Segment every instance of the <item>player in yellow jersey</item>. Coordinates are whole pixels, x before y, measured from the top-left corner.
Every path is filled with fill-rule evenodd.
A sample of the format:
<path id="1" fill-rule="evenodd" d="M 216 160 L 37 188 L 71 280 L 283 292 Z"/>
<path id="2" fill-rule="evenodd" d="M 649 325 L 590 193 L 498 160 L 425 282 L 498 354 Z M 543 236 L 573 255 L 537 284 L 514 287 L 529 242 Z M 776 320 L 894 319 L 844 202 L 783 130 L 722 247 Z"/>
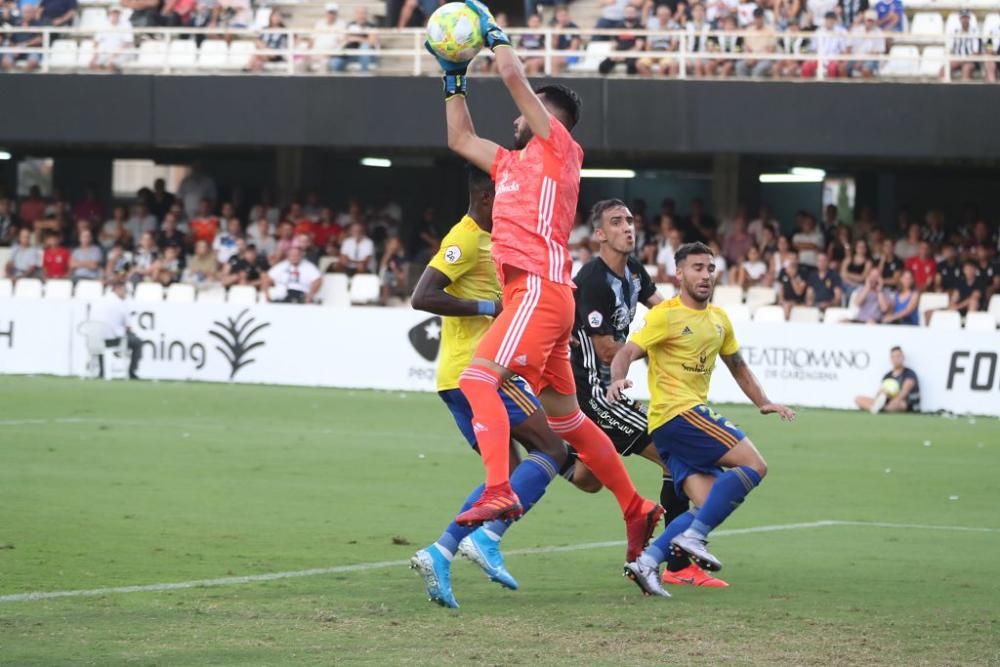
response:
<path id="1" fill-rule="evenodd" d="M 711 375 L 720 356 L 747 397 L 765 414 L 778 413 L 785 422 L 795 419 L 795 412 L 784 405 L 772 403 L 741 355 L 728 317 L 722 308 L 709 304 L 713 288 L 715 266 L 713 252 L 702 243 L 682 244 L 675 256 L 680 287 L 679 295 L 652 308 L 647 314 L 645 324 L 613 358 L 607 400 L 616 402 L 632 383 L 625 377 L 632 362 L 648 356 L 649 408 L 648 427 L 661 459 L 668 462 L 677 493 L 690 498 L 695 508 L 675 518 L 660 537 L 644 551 L 638 559 L 625 565 L 625 572 L 646 594 L 670 597 L 659 584 L 659 565 L 671 554 L 690 558 L 706 570 L 718 571 L 723 565 L 707 548 L 707 534 L 721 523 L 765 477 L 768 467 L 757 449 L 738 427 L 706 405 Z"/>
<path id="2" fill-rule="evenodd" d="M 470 166 L 469 173 L 469 208 L 467 213 L 448 233 L 417 284 L 412 299 L 413 308 L 441 315 L 443 319 L 436 389 L 471 447 L 478 450 L 470 406 L 459 386 L 459 376 L 469 366 L 479 342 L 501 308 L 501 290 L 491 252 L 492 207 L 495 187 L 488 174 Z M 512 441 L 510 448 L 512 483 L 526 511 L 543 495 L 547 486 L 566 462 L 567 450 L 563 442 L 550 428 L 538 400 L 521 378 L 513 376 L 500 386 L 500 393 L 512 427 L 511 435 L 530 452 L 522 462 Z M 478 564 L 491 579 L 512 590 L 519 586 L 504 565 L 498 542 L 509 524 L 494 520 L 478 529 L 451 523 L 435 543 L 415 553 L 410 565 L 422 575 L 429 598 L 442 606 L 457 607 L 450 583 L 450 562 L 459 551 Z M 480 498 L 484 487 L 480 485 L 466 500 L 463 512 Z"/>

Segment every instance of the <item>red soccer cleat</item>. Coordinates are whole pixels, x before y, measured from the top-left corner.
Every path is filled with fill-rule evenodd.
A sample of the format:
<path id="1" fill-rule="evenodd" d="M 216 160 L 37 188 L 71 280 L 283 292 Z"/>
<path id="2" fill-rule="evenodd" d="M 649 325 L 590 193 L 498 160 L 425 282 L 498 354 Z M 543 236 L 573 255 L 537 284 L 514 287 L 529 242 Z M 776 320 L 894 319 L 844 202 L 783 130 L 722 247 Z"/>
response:
<path id="1" fill-rule="evenodd" d="M 643 500 L 639 510 L 626 518 L 627 540 L 626 562 L 630 563 L 636 561 L 648 543 L 654 532 L 659 521 L 664 514 L 664 510 L 660 505 L 649 500 Z"/>
<path id="2" fill-rule="evenodd" d="M 472 527 L 481 525 L 487 522 L 495 520 L 514 521 L 518 519 L 525 513 L 517 495 L 509 487 L 505 489 L 495 490 L 486 489 L 480 497 L 471 508 L 459 514 L 455 520 L 458 525 L 465 527 Z"/>
<path id="3" fill-rule="evenodd" d="M 688 567 L 676 572 L 672 572 L 668 570 L 664 571 L 661 579 L 664 584 L 675 585 L 683 585 L 703 587 L 717 587 L 722 588 L 730 585 L 723 580 L 712 576 L 692 563 Z"/>

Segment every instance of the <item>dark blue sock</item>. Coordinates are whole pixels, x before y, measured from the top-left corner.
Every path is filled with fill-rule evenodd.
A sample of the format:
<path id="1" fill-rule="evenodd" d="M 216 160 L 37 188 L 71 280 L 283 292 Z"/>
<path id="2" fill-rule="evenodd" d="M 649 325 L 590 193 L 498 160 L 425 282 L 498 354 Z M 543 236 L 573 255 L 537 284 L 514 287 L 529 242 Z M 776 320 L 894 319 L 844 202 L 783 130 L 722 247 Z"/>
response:
<path id="1" fill-rule="evenodd" d="M 549 484 L 558 473 L 559 467 L 555 460 L 542 452 L 534 451 L 529 454 L 513 472 L 511 476 L 511 486 L 519 498 L 525 513 L 543 496 Z M 511 524 L 503 521 L 491 521 L 483 527 L 500 538 Z"/>
<path id="2" fill-rule="evenodd" d="M 684 513 L 673 519 L 662 534 L 650 545 L 645 549 L 644 554 L 655 560 L 657 564 L 672 558 L 672 551 L 670 543 L 673 538 L 682 533 L 690 527 L 695 518 L 695 512 L 693 510 Z"/>
<path id="3" fill-rule="evenodd" d="M 437 541 L 436 544 L 449 551 L 453 557 L 457 551 L 459 542 L 473 530 L 468 528 L 463 527 L 452 521 L 445 530 Z M 483 492 L 484 488 L 484 484 L 480 484 L 467 498 L 462 507 L 456 515 L 469 509 L 479 498 Z"/>
<path id="4" fill-rule="evenodd" d="M 743 501 L 747 494 L 761 482 L 761 478 L 755 470 L 746 466 L 741 466 L 736 468 L 732 468 L 717 477 L 703 507 L 698 512 L 697 516 L 691 526 L 692 531 L 697 533 L 703 538 L 726 519 Z"/>

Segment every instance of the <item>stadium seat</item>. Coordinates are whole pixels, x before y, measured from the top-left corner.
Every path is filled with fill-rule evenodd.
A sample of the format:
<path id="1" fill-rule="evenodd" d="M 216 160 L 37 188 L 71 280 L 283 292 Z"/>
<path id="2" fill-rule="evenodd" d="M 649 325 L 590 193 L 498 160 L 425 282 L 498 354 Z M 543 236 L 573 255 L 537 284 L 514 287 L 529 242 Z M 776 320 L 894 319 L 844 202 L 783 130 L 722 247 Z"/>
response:
<path id="1" fill-rule="evenodd" d="M 743 289 L 738 286 L 727 286 L 719 285 L 714 288 L 712 303 L 720 306 L 727 307 L 730 305 L 743 303 Z"/>
<path id="2" fill-rule="evenodd" d="M 182 283 L 174 283 L 169 285 L 166 291 L 166 301 L 173 303 L 191 303 L 195 302 L 196 294 L 194 286 Z"/>
<path id="3" fill-rule="evenodd" d="M 939 292 L 926 292 L 921 294 L 918 304 L 918 308 L 920 323 L 922 324 L 926 321 L 925 316 L 925 312 L 946 308 L 949 303 L 949 298 L 948 294 Z"/>
<path id="4" fill-rule="evenodd" d="M 11 251 L 11 247 L 6 247 L 0 246 L 0 267 L 5 267 L 10 257 Z"/>
<path id="5" fill-rule="evenodd" d="M 910 33 L 916 35 L 942 35 L 944 32 L 944 21 L 940 13 L 936 12 L 918 12 L 913 15 L 910 26 Z"/>
<path id="6" fill-rule="evenodd" d="M 164 288 L 160 283 L 150 282 L 140 282 L 135 287 L 133 294 L 133 300 L 137 302 L 156 302 L 163 301 L 164 297 Z"/>
<path id="7" fill-rule="evenodd" d="M 942 75 L 945 64 L 945 51 L 944 47 L 928 46 L 923 49 L 920 68 L 920 75 L 924 77 L 933 78 L 937 78 Z"/>
<path id="8" fill-rule="evenodd" d="M 43 285 L 41 280 L 34 278 L 20 278 L 14 284 L 13 297 L 19 299 L 38 299 L 43 297 Z"/>
<path id="9" fill-rule="evenodd" d="M 946 310 L 941 310 L 933 313 L 930 319 L 929 327 L 933 329 L 954 330 L 961 329 L 962 323 L 961 315 L 958 311 Z"/>
<path id="10" fill-rule="evenodd" d="M 654 282 L 656 282 L 658 278 L 659 271 L 659 267 L 655 264 L 647 264 L 643 266 L 647 273 Z"/>
<path id="11" fill-rule="evenodd" d="M 95 44 L 94 40 L 87 39 L 82 41 L 78 44 L 77 53 L 76 66 L 81 69 L 85 68 L 89 68 L 93 59 L 95 48 Z"/>
<path id="12" fill-rule="evenodd" d="M 258 292 L 256 287 L 248 285 L 233 285 L 229 290 L 227 298 L 227 302 L 233 304 L 251 305 L 257 303 L 258 299 Z"/>
<path id="13" fill-rule="evenodd" d="M 776 305 L 761 305 L 753 313 L 753 320 L 756 322 L 785 322 L 784 310 L 783 307 Z"/>
<path id="14" fill-rule="evenodd" d="M 836 324 L 851 321 L 855 314 L 851 308 L 833 307 L 828 307 L 824 313 L 823 322 L 827 324 Z"/>
<path id="15" fill-rule="evenodd" d="M 615 42 L 611 41 L 591 41 L 586 47 L 584 56 L 579 61 L 568 66 L 568 71 L 578 73 L 582 72 L 589 73 L 597 72 L 600 64 L 608 55 L 613 50 Z"/>
<path id="16" fill-rule="evenodd" d="M 997 330 L 997 321 L 991 313 L 987 312 L 969 312 L 965 319 L 965 329 L 971 331 L 983 331 L 992 332 Z"/>
<path id="17" fill-rule="evenodd" d="M 148 39 L 140 43 L 137 59 L 129 64 L 138 69 L 159 69 L 163 68 L 166 61 L 167 51 L 166 45 L 162 40 Z"/>
<path id="18" fill-rule="evenodd" d="M 960 16 L 958 12 L 952 12 L 947 18 L 945 25 L 945 33 L 949 35 L 960 29 L 961 24 L 960 21 Z M 973 12 L 970 17 L 970 29 L 978 29 L 978 20 L 975 14 Z"/>
<path id="19" fill-rule="evenodd" d="M 239 70 L 247 67 L 256 47 L 255 42 L 250 40 L 235 40 L 229 46 L 227 68 Z"/>
<path id="20" fill-rule="evenodd" d="M 1000 31 L 1000 13 L 990 13 L 985 16 L 982 26 L 981 34 L 987 36 L 993 35 L 995 31 Z M 990 2 L 994 2 L 994 0 L 989 0 Z M 994 48 L 997 46 L 995 43 Z"/>
<path id="21" fill-rule="evenodd" d="M 991 297 L 988 305 L 987 312 L 993 315 L 994 319 L 1000 324 L 1000 294 L 996 294 Z"/>
<path id="22" fill-rule="evenodd" d="M 673 284 L 669 283 L 657 283 L 657 291 L 662 295 L 664 299 L 670 299 L 674 297 L 677 293 L 677 291 Z"/>
<path id="23" fill-rule="evenodd" d="M 252 29 L 257 30 L 262 30 L 268 26 L 272 9 L 270 6 L 258 7 L 254 14 L 254 19 Z"/>
<path id="24" fill-rule="evenodd" d="M 77 43 L 71 39 L 57 39 L 52 42 L 49 61 L 49 65 L 51 69 L 72 69 L 77 67 Z"/>
<path id="25" fill-rule="evenodd" d="M 920 53 L 918 47 L 911 45 L 893 45 L 889 52 L 889 61 L 884 65 L 880 71 L 880 75 L 892 77 L 893 76 L 899 77 L 918 76 L 920 73 Z"/>
<path id="26" fill-rule="evenodd" d="M 198 51 L 198 67 L 204 69 L 222 69 L 226 68 L 228 61 L 228 45 L 225 40 L 217 39 L 206 39 L 202 43 Z"/>
<path id="27" fill-rule="evenodd" d="M 345 274 L 324 274 L 322 280 L 322 284 L 318 295 L 321 300 L 322 305 L 336 307 L 349 307 L 351 303 L 349 292 L 349 280 Z"/>
<path id="28" fill-rule="evenodd" d="M 77 27 L 84 31 L 90 31 L 99 30 L 108 25 L 108 19 L 106 10 L 101 7 L 85 7 L 81 11 Z"/>
<path id="29" fill-rule="evenodd" d="M 794 306 L 790 312 L 789 321 L 801 323 L 819 323 L 821 319 L 821 313 L 818 308 L 807 306 Z"/>
<path id="30" fill-rule="evenodd" d="M 722 306 L 726 312 L 731 322 L 738 323 L 752 321 L 750 309 L 745 304 L 739 303 L 735 303 Z"/>
<path id="31" fill-rule="evenodd" d="M 337 258 L 333 256 L 324 256 L 319 259 L 318 267 L 321 273 L 325 274 L 329 268 L 334 262 Z"/>
<path id="32" fill-rule="evenodd" d="M 11 280 L 6 278 L 0 278 L 0 299 L 4 299 L 12 297 L 13 288 L 13 284 Z"/>
<path id="33" fill-rule="evenodd" d="M 197 303 L 208 304 L 220 304 L 226 302 L 226 290 L 219 285 L 215 285 L 196 290 L 197 298 Z"/>
<path id="34" fill-rule="evenodd" d="M 75 284 L 74 295 L 75 299 L 87 300 L 100 298 L 103 294 L 104 289 L 102 283 L 96 280 L 80 280 Z"/>
<path id="35" fill-rule="evenodd" d="M 73 285 L 70 280 L 56 279 L 51 279 L 45 282 L 44 296 L 48 299 L 68 299 L 72 298 L 73 289 Z"/>
<path id="36" fill-rule="evenodd" d="M 349 288 L 350 300 L 352 304 L 361 304 L 372 303 L 378 301 L 380 294 L 380 282 L 379 277 L 373 274 L 358 274 L 351 279 Z"/>
<path id="37" fill-rule="evenodd" d="M 746 293 L 746 304 L 750 309 L 752 313 L 759 307 L 774 304 L 776 300 L 776 295 L 775 290 L 771 287 L 755 286 L 748 289 Z"/>
<path id="38" fill-rule="evenodd" d="M 197 63 L 197 45 L 195 41 L 190 39 L 173 39 L 169 45 L 167 55 L 167 64 L 170 69 L 191 69 L 195 67 Z"/>

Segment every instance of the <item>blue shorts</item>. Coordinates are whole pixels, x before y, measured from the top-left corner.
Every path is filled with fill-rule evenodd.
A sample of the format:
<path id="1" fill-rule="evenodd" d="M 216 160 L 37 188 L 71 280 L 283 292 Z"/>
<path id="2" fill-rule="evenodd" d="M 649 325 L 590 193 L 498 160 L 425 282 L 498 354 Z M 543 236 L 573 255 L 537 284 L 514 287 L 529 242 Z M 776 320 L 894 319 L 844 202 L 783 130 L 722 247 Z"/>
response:
<path id="1" fill-rule="evenodd" d="M 518 377 L 514 377 L 501 384 L 499 392 L 507 412 L 512 427 L 517 427 L 540 408 L 540 402 L 528 387 L 524 380 Z M 438 392 L 440 396 L 451 412 L 459 429 L 469 444 L 475 448 L 477 443 L 472 424 L 473 412 L 466 398 L 461 390 L 457 388 Z"/>
<path id="2" fill-rule="evenodd" d="M 653 442 L 662 460 L 666 461 L 672 476 L 676 493 L 684 499 L 683 482 L 690 474 L 701 473 L 717 476 L 723 472 L 717 461 L 746 436 L 734 423 L 702 403 L 691 408 L 654 430 L 652 434 Z"/>

